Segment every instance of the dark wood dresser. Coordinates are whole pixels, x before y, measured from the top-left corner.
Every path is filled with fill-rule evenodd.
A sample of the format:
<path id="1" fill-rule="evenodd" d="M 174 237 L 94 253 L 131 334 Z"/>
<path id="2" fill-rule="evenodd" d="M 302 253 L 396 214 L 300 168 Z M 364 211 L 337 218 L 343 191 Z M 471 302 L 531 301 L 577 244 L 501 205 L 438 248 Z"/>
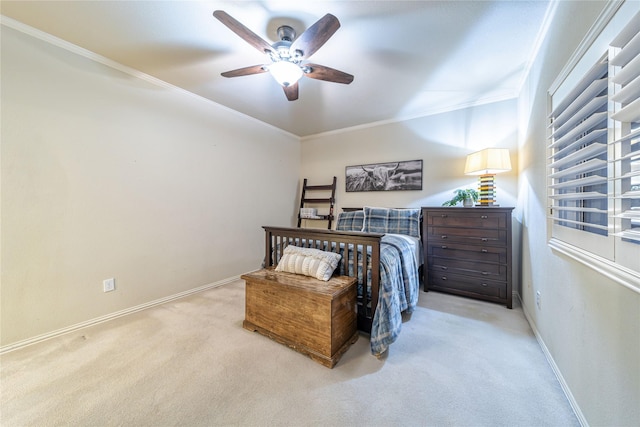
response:
<path id="1" fill-rule="evenodd" d="M 512 308 L 512 250 L 511 207 L 475 207 L 469 208 L 447 207 L 423 207 L 423 242 L 427 265 L 425 289 L 446 292 L 499 303 L 506 304 L 507 308 Z"/>

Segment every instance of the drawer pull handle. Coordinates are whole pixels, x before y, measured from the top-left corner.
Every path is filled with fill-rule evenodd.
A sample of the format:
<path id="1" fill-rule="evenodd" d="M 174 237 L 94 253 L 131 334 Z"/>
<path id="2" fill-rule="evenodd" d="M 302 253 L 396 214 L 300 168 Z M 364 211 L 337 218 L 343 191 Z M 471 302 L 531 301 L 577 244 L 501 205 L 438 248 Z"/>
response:
<path id="1" fill-rule="evenodd" d="M 483 271 L 481 274 L 486 276 L 490 274 L 489 272 Z"/>
<path id="2" fill-rule="evenodd" d="M 441 239 L 447 239 L 447 235 L 443 235 L 442 234 Z"/>
<path id="3" fill-rule="evenodd" d="M 442 271 L 443 270 L 447 270 L 449 268 L 445 266 L 441 266 Z"/>
<path id="4" fill-rule="evenodd" d="M 480 239 L 484 242 L 488 242 L 488 238 L 482 238 Z"/>
<path id="5" fill-rule="evenodd" d="M 487 215 L 483 215 L 482 214 L 481 219 L 488 219 L 488 216 Z"/>
<path id="6" fill-rule="evenodd" d="M 447 280 L 447 276 L 442 276 L 441 279 L 445 281 Z"/>
<path id="7" fill-rule="evenodd" d="M 481 248 L 481 252 L 486 253 L 488 252 L 488 250 L 483 248 L 482 250 Z"/>
<path id="8" fill-rule="evenodd" d="M 442 245 L 441 248 L 443 249 L 447 249 L 447 246 L 446 245 Z"/>
<path id="9" fill-rule="evenodd" d="M 488 286 L 486 283 L 482 283 L 481 286 L 485 287 L 489 287 Z"/>

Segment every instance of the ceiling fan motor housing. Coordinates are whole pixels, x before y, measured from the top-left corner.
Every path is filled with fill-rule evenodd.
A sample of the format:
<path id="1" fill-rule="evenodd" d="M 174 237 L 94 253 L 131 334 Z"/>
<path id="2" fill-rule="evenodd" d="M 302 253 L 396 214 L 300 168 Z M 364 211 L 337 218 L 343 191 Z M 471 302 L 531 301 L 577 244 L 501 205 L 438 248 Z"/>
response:
<path id="1" fill-rule="evenodd" d="M 292 27 L 287 25 L 284 25 L 277 28 L 277 35 L 280 40 L 283 41 L 293 42 L 296 36 L 296 32 L 295 31 Z"/>

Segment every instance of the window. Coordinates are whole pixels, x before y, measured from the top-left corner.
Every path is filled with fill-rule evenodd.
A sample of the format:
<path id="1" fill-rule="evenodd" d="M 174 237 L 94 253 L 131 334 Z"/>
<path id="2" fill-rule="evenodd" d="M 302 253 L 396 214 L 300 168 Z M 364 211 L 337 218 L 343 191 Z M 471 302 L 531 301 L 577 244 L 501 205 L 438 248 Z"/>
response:
<path id="1" fill-rule="evenodd" d="M 571 71 L 562 76 L 550 91 L 551 112 L 549 116 L 548 176 L 549 218 L 551 226 L 550 246 L 585 263 L 640 293 L 640 14 L 636 5 L 628 3 L 610 13 L 610 17 L 599 33 L 571 66 Z"/>

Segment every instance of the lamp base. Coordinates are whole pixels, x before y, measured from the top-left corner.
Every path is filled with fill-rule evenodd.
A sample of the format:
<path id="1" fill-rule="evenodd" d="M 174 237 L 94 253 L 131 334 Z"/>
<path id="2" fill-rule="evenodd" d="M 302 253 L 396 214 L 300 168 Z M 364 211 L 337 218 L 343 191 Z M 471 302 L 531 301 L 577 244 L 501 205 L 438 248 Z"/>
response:
<path id="1" fill-rule="evenodd" d="M 495 190 L 495 174 L 486 174 L 479 177 L 479 202 L 476 206 L 500 206 L 496 203 Z"/>

